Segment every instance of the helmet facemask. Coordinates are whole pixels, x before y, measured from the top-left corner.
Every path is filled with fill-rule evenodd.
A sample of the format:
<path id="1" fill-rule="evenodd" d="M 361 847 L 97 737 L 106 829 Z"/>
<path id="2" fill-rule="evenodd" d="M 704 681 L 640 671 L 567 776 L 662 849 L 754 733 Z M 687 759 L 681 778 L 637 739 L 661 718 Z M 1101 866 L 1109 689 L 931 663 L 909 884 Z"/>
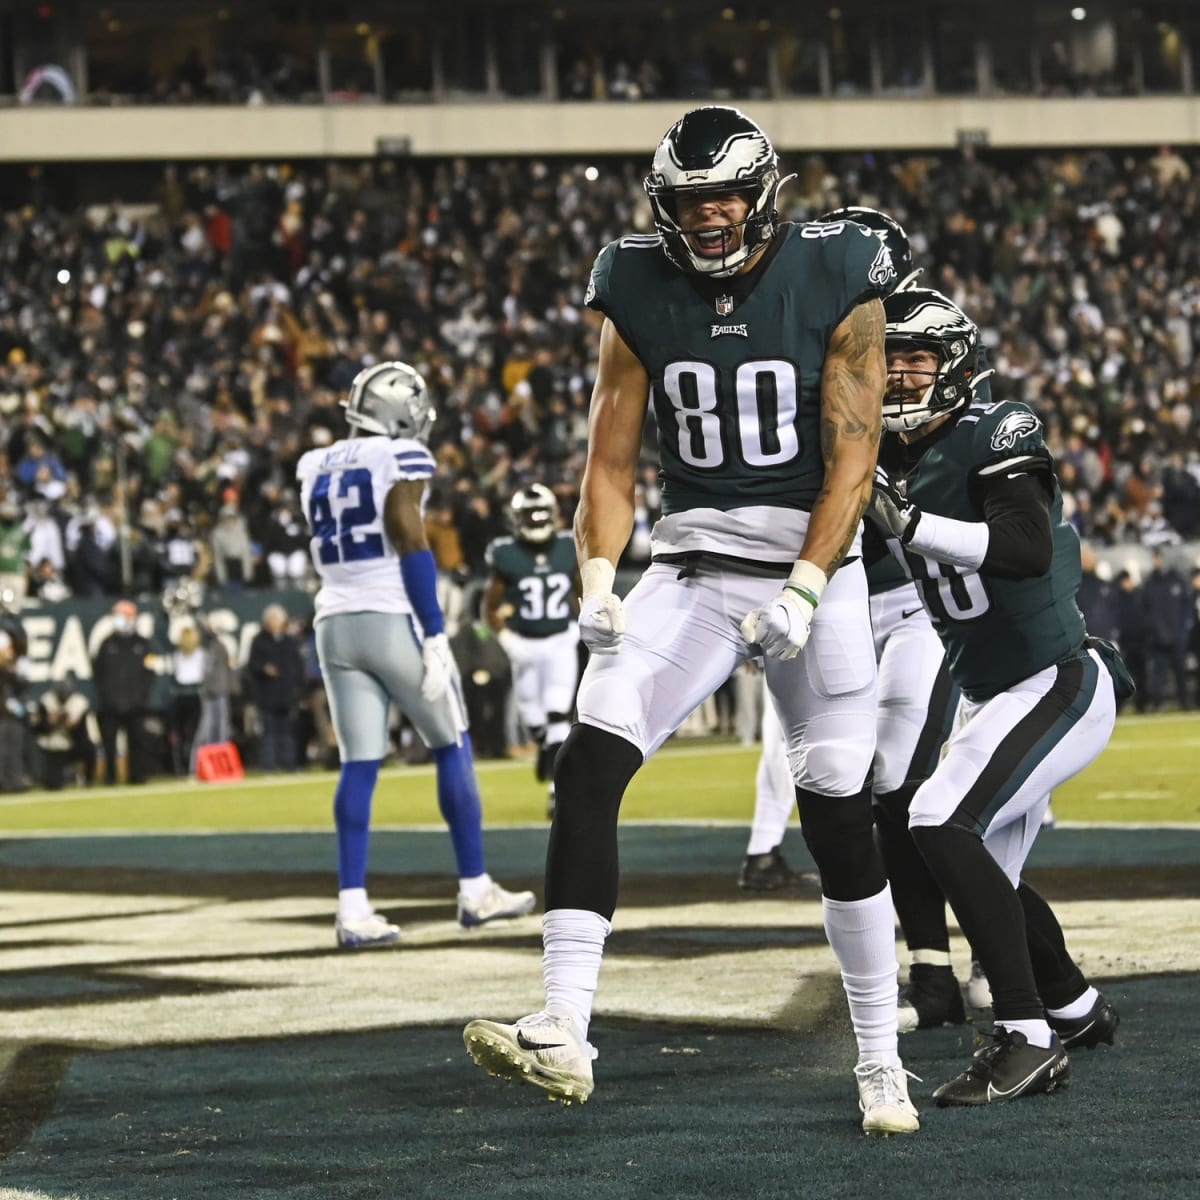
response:
<path id="1" fill-rule="evenodd" d="M 358 432 L 396 438 L 405 437 L 426 443 L 437 415 L 423 377 L 413 368 L 402 362 L 383 362 L 364 369 L 353 379 L 347 398 L 342 402 L 347 423 Z"/>
<path id="2" fill-rule="evenodd" d="M 717 279 L 734 274 L 773 237 L 778 225 L 777 196 L 782 183 L 776 153 L 763 131 L 736 108 L 711 106 L 690 111 L 668 131 L 656 151 L 651 169 L 643 182 L 668 259 L 685 271 Z M 725 249 L 720 255 L 708 256 L 695 252 L 678 217 L 679 197 L 724 196 L 737 193 L 745 197 L 749 210 L 743 220 L 721 227 Z M 737 246 L 728 249 L 734 231 L 741 231 Z"/>
<path id="3" fill-rule="evenodd" d="M 541 484 L 533 484 L 516 492 L 509 505 L 509 518 L 515 536 L 522 541 L 537 544 L 550 541 L 559 529 L 559 510 L 557 498 L 549 488 Z"/>
<path id="4" fill-rule="evenodd" d="M 890 432 L 910 432 L 938 417 L 956 410 L 970 401 L 975 386 L 978 340 L 978 328 L 946 297 L 928 288 L 892 293 L 883 303 L 887 320 L 885 346 L 887 352 L 925 350 L 931 352 L 937 360 L 936 372 L 928 377 L 927 385 L 916 399 L 903 384 L 904 371 L 889 370 L 889 377 L 898 373 L 902 376 L 899 387 L 890 385 L 883 399 L 882 424 Z"/>

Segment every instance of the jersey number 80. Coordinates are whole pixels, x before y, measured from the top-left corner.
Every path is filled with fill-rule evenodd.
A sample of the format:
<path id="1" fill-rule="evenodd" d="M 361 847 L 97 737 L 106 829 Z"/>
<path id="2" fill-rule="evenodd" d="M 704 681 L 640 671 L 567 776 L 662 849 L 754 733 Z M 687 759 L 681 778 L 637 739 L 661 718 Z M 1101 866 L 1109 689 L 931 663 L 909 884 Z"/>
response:
<path id="1" fill-rule="evenodd" d="M 775 467 L 799 458 L 803 444 L 795 423 L 798 410 L 798 380 L 794 364 L 786 360 L 768 359 L 742 362 L 735 373 L 737 443 L 741 461 L 752 467 Z M 687 465 L 701 469 L 716 469 L 728 464 L 730 453 L 722 433 L 717 368 L 709 362 L 683 361 L 669 364 L 663 372 L 662 391 L 674 410 L 679 456 Z"/>

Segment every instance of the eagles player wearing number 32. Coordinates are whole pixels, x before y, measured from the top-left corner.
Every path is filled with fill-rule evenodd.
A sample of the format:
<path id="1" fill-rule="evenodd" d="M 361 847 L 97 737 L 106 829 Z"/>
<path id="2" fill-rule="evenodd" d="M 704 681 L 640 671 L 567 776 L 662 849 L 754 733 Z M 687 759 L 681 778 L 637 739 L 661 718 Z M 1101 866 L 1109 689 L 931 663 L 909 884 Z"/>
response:
<path id="1" fill-rule="evenodd" d="M 885 299 L 888 384 L 882 412 L 886 436 L 869 513 L 906 565 L 947 652 L 950 674 L 963 693 L 956 724 L 937 766 L 915 793 L 908 813 L 912 837 L 938 881 L 987 976 L 992 992 L 995 1034 L 965 1072 L 933 1091 L 938 1105 L 978 1105 L 1056 1090 L 1070 1079 L 1067 1049 L 1114 1041 L 1117 1012 L 1085 979 L 1067 952 L 1062 930 L 1049 905 L 1021 878 L 1024 863 L 1038 832 L 1052 791 L 1099 756 L 1113 731 L 1117 696 L 1132 689 L 1128 674 L 1112 644 L 1088 637 L 1075 599 L 1081 573 L 1079 540 L 1062 516 L 1062 497 L 1037 415 L 1021 403 L 975 399 L 978 330 L 959 308 L 935 290 L 908 290 Z"/>
<path id="2" fill-rule="evenodd" d="M 590 414 L 588 456 L 575 523 L 582 587 L 580 634 L 591 653 L 577 700 L 578 718 L 557 758 L 543 930 L 546 1007 L 516 1022 L 472 1021 L 463 1032 L 469 1052 L 492 1073 L 528 1081 L 567 1102 L 586 1100 L 593 1089 L 592 1004 L 618 889 L 617 826 L 621 798 L 632 776 L 692 711 L 750 656 L 764 654 L 766 680 L 785 731 L 803 831 L 820 873 L 826 931 L 841 967 L 859 1054 L 854 1074 L 866 1133 L 910 1133 L 919 1125 L 897 1049 L 897 973 L 891 895 L 874 845 L 869 788 L 863 788 L 874 750 L 876 669 L 859 535 L 876 463 L 885 372 L 882 297 L 895 280 L 889 251 L 872 232 L 852 223 L 780 224 L 776 208 L 781 181 L 775 151 L 761 128 L 735 108 L 712 106 L 691 110 L 663 137 L 645 183 L 659 234 L 623 238 L 599 252 L 585 302 L 605 316 Z M 648 400 L 658 427 L 664 514 L 652 532 L 652 563 L 624 601 L 614 593 L 615 566 L 632 530 L 636 470 Z"/>
<path id="3" fill-rule="evenodd" d="M 355 377 L 344 405 L 352 436 L 303 455 L 296 466 L 303 507 L 312 532 L 311 554 L 322 584 L 315 598 L 316 646 L 342 762 L 334 799 L 339 885 L 336 939 L 340 949 L 364 949 L 397 943 L 401 931 L 371 907 L 366 888 L 370 811 L 380 765 L 387 751 L 389 702 L 395 702 L 430 749 L 436 765 L 438 803 L 450 829 L 459 874 L 458 921 L 466 927 L 529 913 L 536 902 L 532 892 L 510 893 L 491 878 L 485 869 L 481 809 L 457 668 L 451 653 L 436 592 L 436 571 L 424 530 L 423 507 L 435 463 L 427 445 L 436 413 L 423 377 L 406 363 L 384 362 L 367 367 Z"/>

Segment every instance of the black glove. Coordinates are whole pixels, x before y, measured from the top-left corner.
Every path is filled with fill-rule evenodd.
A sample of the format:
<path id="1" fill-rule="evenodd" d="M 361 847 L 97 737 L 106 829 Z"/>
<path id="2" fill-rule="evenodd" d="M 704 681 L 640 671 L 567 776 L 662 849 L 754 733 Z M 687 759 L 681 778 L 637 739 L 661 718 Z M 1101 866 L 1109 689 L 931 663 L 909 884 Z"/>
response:
<path id="1" fill-rule="evenodd" d="M 920 510 L 905 497 L 902 484 L 894 483 L 885 468 L 877 466 L 872 494 L 866 514 L 886 537 L 898 538 L 904 544 L 910 543 L 921 515 Z"/>

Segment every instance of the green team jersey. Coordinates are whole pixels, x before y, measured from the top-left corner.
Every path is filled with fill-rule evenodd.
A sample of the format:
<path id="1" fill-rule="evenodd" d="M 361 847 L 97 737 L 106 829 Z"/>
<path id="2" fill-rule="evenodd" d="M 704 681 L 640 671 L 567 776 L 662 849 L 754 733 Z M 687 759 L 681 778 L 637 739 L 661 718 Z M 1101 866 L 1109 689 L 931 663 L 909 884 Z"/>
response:
<path id="1" fill-rule="evenodd" d="M 584 303 L 607 316 L 648 373 L 658 434 L 663 515 L 701 507 L 726 511 L 759 504 L 810 511 L 823 483 L 824 465 L 820 442 L 820 383 L 826 349 L 833 330 L 859 302 L 886 294 L 896 277 L 889 253 L 872 232 L 848 221 L 825 224 L 784 224 L 752 271 L 725 279 L 702 279 L 685 273 L 668 260 L 657 236 L 632 235 L 607 245 L 596 259 Z"/>
<path id="2" fill-rule="evenodd" d="M 864 524 L 864 557 L 869 595 L 875 595 L 893 590 L 910 582 L 909 574 L 899 558 L 887 550 L 879 533 L 869 521 Z M 975 403 L 987 408 L 991 403 L 990 380 L 985 378 L 976 385 L 973 393 Z M 975 377 L 990 369 L 986 349 L 979 346 Z"/>
<path id="3" fill-rule="evenodd" d="M 1043 460 L 1053 495 L 1050 511 L 1054 551 L 1049 571 L 1041 576 L 1017 581 L 964 570 L 931 560 L 905 546 L 902 552 L 946 650 L 951 676 L 971 700 L 986 699 L 1080 650 L 1087 632 L 1075 599 L 1081 576 L 1079 540 L 1073 528 L 1062 519 L 1062 497 L 1038 419 L 1026 405 L 1017 402 L 975 403 L 970 405 L 961 416 L 910 448 L 903 469 L 907 496 L 920 510 L 964 521 L 978 522 L 984 519 L 981 495 L 988 470 L 997 471 L 1005 461 L 1031 457 Z M 885 456 L 890 463 L 905 452 L 894 437 L 885 438 Z"/>
<path id="4" fill-rule="evenodd" d="M 507 620 L 507 628 L 525 637 L 542 638 L 565 631 L 573 618 L 573 586 L 577 568 L 575 543 L 570 533 L 560 531 L 547 543 L 531 543 L 508 537 L 495 538 L 486 549 L 486 560 L 493 573 L 504 581 L 505 587 L 502 603 L 512 607 L 513 613 Z"/>

